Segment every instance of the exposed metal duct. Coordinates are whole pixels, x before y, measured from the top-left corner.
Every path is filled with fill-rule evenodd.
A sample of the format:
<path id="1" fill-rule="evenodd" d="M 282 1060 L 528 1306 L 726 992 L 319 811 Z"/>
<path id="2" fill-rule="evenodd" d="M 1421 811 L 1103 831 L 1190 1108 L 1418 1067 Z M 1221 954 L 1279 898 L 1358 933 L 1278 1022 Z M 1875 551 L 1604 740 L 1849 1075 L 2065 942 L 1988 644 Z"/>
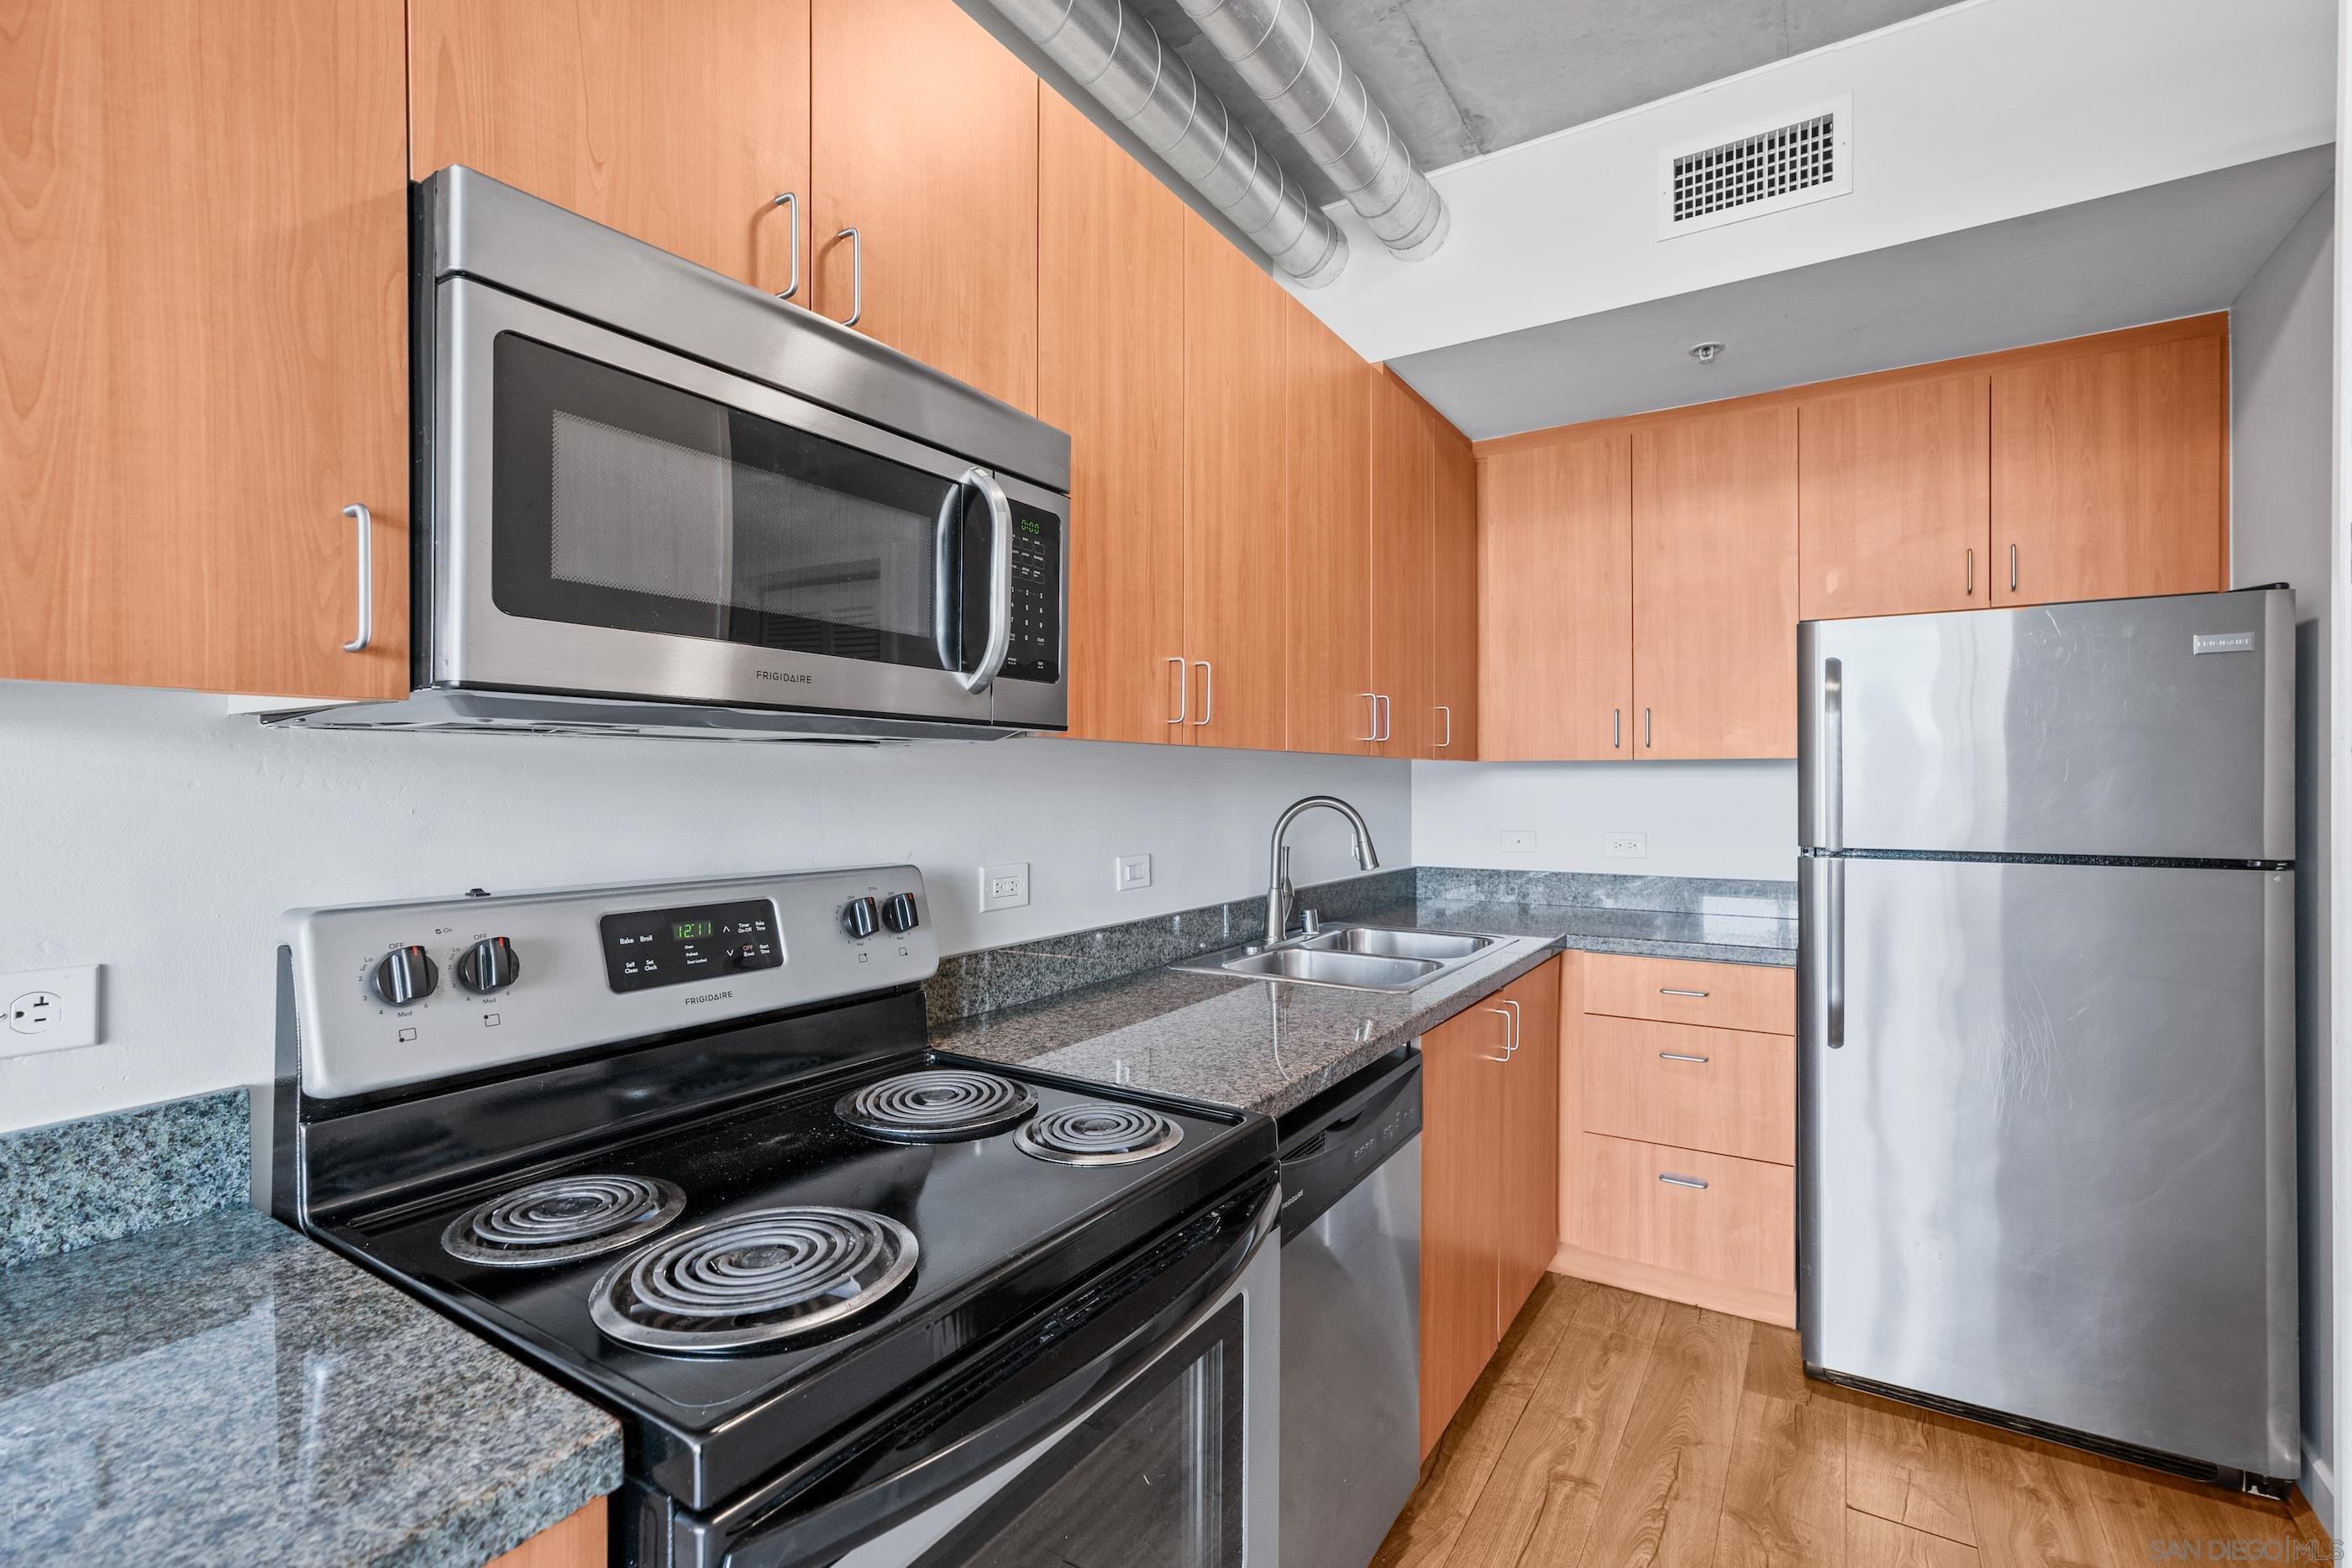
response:
<path id="1" fill-rule="evenodd" d="M 1202 88 L 1185 62 L 1125 0 L 991 0 L 1000 12 L 1248 236 L 1281 270 L 1306 287 L 1321 287 L 1338 278 L 1347 261 L 1347 237 L 1303 193 L 1215 95 Z"/>
<path id="2" fill-rule="evenodd" d="M 1435 254 L 1450 233 L 1450 213 L 1442 196 L 1414 165 L 1409 151 L 1305 0 L 1178 0 L 1198 27 L 1330 178 L 1391 254 L 1413 261 Z"/>

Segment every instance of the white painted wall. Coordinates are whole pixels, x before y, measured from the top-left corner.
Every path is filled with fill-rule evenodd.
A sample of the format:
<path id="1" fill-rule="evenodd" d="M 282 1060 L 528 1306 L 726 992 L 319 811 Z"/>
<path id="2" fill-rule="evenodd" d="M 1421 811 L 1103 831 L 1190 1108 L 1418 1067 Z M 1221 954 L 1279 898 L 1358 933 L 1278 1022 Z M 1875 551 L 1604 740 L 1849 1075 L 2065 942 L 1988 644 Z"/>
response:
<path id="1" fill-rule="evenodd" d="M 1332 209 L 1350 234 L 1351 263 L 1337 284 L 1297 296 L 1366 357 L 1377 361 L 1708 287 L 2040 212 L 2328 141 L 2335 136 L 2332 0 L 2263 0 L 2244 5 L 2201 0 L 1976 0 L 1462 164 L 1432 175 L 1453 209 L 1453 235 L 1438 256 L 1417 264 L 1395 260 L 1344 207 Z M 1655 219 L 1660 148 L 1751 129 L 1848 92 L 1853 97 L 1853 190 L 1849 195 L 1660 242 Z"/>
<path id="2" fill-rule="evenodd" d="M 2332 894 L 2326 872 L 2333 835 L 2327 811 L 2332 773 L 2330 632 L 2335 199 L 2332 191 L 2308 211 L 2248 284 L 2232 306 L 2232 579 L 2239 585 L 2286 580 L 2297 594 L 2297 1009 L 2305 1448 L 2305 1490 L 2335 1529 L 2335 1402 L 2332 1067 L 2330 1045 L 2334 981 L 2329 964 Z"/>
<path id="3" fill-rule="evenodd" d="M 1413 861 L 1421 864 L 1786 881 L 1794 879 L 1797 843 L 1796 770 L 1794 762 L 1706 762 L 1413 764 Z M 1604 832 L 1646 833 L 1645 859 L 1609 858 L 1601 852 Z M 1500 846 L 1505 831 L 1534 831 L 1538 836 L 1533 854 L 1506 853 Z"/>
<path id="4" fill-rule="evenodd" d="M 1266 834 L 1282 806 L 1309 791 L 1336 791 L 1363 810 L 1390 863 L 1407 864 L 1412 842 L 1410 770 L 1396 761 L 1024 740 L 871 749 L 543 737 L 369 735 L 269 731 L 199 695 L 0 682 L 0 970 L 103 963 L 101 1045 L 0 1061 L 0 1132 L 262 1080 L 271 1065 L 274 952 L 281 911 L 300 905 L 541 886 L 910 860 L 924 870 L 943 947 L 954 953 L 1262 893 Z M 1348 832 L 1336 816 L 1315 812 L 1295 829 L 1297 880 L 1350 874 Z M 976 868 L 983 862 L 1031 862 L 1034 902 L 1025 909 L 977 914 Z M 1113 857 L 1143 851 L 1155 857 L 1152 888 L 1115 894 Z"/>

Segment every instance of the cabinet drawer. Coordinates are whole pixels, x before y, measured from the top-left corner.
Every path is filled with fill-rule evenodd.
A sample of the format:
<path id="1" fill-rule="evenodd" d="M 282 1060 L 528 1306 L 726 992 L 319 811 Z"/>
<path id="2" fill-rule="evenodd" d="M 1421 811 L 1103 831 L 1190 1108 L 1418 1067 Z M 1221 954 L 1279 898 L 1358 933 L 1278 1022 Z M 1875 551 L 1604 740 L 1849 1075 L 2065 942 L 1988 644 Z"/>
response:
<path id="1" fill-rule="evenodd" d="M 1794 1163 L 1795 1041 L 1789 1036 L 1603 1016 L 1587 1018 L 1583 1033 L 1584 1129 L 1591 1132 L 1785 1165 Z"/>
<path id="2" fill-rule="evenodd" d="M 1691 1276 L 1770 1292 L 1794 1291 L 1794 1172 L 1791 1167 L 1587 1133 L 1580 1135 L 1569 1191 L 1568 1238 L 1574 1246 Z"/>
<path id="3" fill-rule="evenodd" d="M 1795 1028 L 1795 977 L 1794 969 L 1614 955 L 1592 955 L 1586 957 L 1583 1009 L 1587 1013 L 1791 1035 Z"/>

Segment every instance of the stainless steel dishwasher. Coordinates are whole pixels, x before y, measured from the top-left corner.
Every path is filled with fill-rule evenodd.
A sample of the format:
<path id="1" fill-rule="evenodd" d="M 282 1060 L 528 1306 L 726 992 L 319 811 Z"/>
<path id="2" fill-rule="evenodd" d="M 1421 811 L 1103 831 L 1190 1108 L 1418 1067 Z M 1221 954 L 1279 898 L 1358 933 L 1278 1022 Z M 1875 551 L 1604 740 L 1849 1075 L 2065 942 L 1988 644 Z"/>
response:
<path id="1" fill-rule="evenodd" d="M 1419 1051 L 1406 1046 L 1280 1120 L 1282 1209 L 1280 1554 L 1284 1568 L 1365 1568 L 1412 1491 L 1419 1476 L 1419 1314 L 1422 1085 Z"/>

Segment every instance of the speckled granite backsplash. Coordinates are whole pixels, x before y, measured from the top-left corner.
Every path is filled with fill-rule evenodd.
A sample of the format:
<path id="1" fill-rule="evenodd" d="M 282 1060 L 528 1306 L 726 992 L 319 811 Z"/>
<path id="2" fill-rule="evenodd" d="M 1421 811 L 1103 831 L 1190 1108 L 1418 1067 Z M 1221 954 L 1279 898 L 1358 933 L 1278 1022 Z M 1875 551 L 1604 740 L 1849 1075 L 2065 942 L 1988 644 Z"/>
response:
<path id="1" fill-rule="evenodd" d="M 247 1091 L 236 1089 L 0 1136 L 0 1268 L 194 1218 L 247 1199 L 249 1138 Z"/>

